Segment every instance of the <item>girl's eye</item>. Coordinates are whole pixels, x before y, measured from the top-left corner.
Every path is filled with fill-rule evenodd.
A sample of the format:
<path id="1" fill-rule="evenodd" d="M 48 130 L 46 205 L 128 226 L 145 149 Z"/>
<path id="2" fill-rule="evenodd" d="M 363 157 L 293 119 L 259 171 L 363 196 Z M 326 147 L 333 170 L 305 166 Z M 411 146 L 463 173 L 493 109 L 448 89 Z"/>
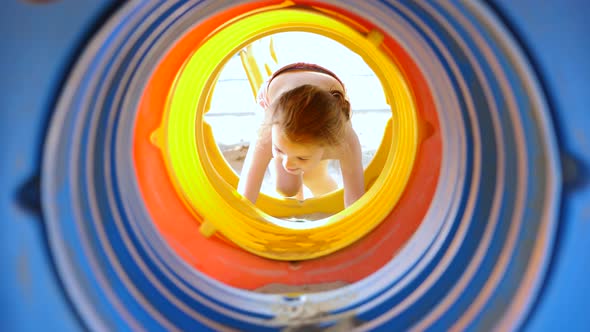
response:
<path id="1" fill-rule="evenodd" d="M 307 161 L 309 159 L 305 158 L 298 157 L 299 160 L 303 161 Z"/>

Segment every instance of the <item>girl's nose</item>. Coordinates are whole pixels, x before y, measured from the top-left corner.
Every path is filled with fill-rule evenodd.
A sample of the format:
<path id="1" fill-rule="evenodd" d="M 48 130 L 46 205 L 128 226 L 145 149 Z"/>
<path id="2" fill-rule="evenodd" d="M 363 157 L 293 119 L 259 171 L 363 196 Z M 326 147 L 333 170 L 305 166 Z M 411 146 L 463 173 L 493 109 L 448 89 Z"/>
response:
<path id="1" fill-rule="evenodd" d="M 295 169 L 296 167 L 296 163 L 293 159 L 285 156 L 283 160 L 283 166 L 286 168 L 291 169 Z"/>

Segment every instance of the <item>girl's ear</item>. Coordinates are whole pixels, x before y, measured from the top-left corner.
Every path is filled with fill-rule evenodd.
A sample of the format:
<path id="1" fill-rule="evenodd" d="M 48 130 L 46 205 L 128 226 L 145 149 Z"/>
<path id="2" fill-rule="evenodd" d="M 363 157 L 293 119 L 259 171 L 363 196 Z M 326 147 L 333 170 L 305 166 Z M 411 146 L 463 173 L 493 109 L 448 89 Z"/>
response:
<path id="1" fill-rule="evenodd" d="M 337 100 L 337 104 L 340 109 L 344 114 L 346 119 L 350 120 L 351 111 L 351 107 L 349 102 L 346 97 L 342 91 L 335 89 L 331 89 L 330 92 Z"/>

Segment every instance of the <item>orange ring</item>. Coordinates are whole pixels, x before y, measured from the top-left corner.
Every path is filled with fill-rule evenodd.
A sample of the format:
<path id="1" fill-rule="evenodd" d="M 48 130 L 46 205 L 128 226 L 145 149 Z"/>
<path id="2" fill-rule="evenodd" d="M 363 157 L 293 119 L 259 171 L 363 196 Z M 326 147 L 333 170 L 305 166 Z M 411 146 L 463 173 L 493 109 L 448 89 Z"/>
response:
<path id="1" fill-rule="evenodd" d="M 260 1 L 235 7 L 208 19 L 191 30 L 174 45 L 155 70 L 143 93 L 137 113 L 134 135 L 134 161 L 139 188 L 149 214 L 165 240 L 178 255 L 197 270 L 219 281 L 234 287 L 251 290 L 271 284 L 306 285 L 339 282 L 353 283 L 370 275 L 391 260 L 417 229 L 429 206 L 437 185 L 442 156 L 442 144 L 435 106 L 427 84 L 420 70 L 405 51 L 391 37 L 386 35 L 383 44 L 392 60 L 401 68 L 413 92 L 420 119 L 424 122 L 422 140 L 411 177 L 404 193 L 390 215 L 372 232 L 352 245 L 326 257 L 295 263 L 269 260 L 249 253 L 218 237 L 204 237 L 199 230 L 200 220 L 190 212 L 177 195 L 168 174 L 160 151 L 151 141 L 153 132 L 160 127 L 167 96 L 178 72 L 194 50 L 213 32 L 227 22 L 252 11 L 259 11 L 266 7 L 285 4 L 281 1 Z M 296 5 L 311 6 L 360 29 L 368 31 L 378 28 L 364 19 L 336 7 L 309 1 L 296 1 Z"/>

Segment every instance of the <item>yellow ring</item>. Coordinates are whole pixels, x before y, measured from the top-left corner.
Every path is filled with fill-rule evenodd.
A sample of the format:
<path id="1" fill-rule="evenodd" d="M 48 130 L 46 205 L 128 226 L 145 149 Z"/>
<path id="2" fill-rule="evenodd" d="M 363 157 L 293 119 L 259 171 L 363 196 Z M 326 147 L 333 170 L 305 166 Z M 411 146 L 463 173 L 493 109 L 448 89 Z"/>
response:
<path id="1" fill-rule="evenodd" d="M 179 194 L 202 220 L 202 232 L 208 235 L 218 232 L 245 250 L 264 257 L 281 260 L 305 260 L 329 254 L 354 242 L 372 230 L 389 214 L 399 199 L 411 174 L 418 143 L 418 121 L 411 93 L 398 68 L 379 49 L 379 43 L 369 34 L 369 38 L 346 25 L 321 13 L 298 9 L 279 9 L 254 14 L 235 21 L 220 30 L 199 47 L 187 62 L 178 77 L 170 96 L 162 127 L 164 139 L 163 148 L 169 171 Z M 381 81 L 387 98 L 392 108 L 392 119 L 389 124 L 391 138 L 383 170 L 363 197 L 352 206 L 324 220 L 311 223 L 293 223 L 276 218 L 262 211 L 238 194 L 211 163 L 205 142 L 213 137 L 203 120 L 211 90 L 224 63 L 241 48 L 255 40 L 268 35 L 287 31 L 302 31 L 320 34 L 333 39 L 356 51 L 375 72 Z M 277 200 L 271 204 L 291 215 L 305 214 L 321 206 L 325 197 L 307 200 L 302 205 L 292 200 Z"/>

